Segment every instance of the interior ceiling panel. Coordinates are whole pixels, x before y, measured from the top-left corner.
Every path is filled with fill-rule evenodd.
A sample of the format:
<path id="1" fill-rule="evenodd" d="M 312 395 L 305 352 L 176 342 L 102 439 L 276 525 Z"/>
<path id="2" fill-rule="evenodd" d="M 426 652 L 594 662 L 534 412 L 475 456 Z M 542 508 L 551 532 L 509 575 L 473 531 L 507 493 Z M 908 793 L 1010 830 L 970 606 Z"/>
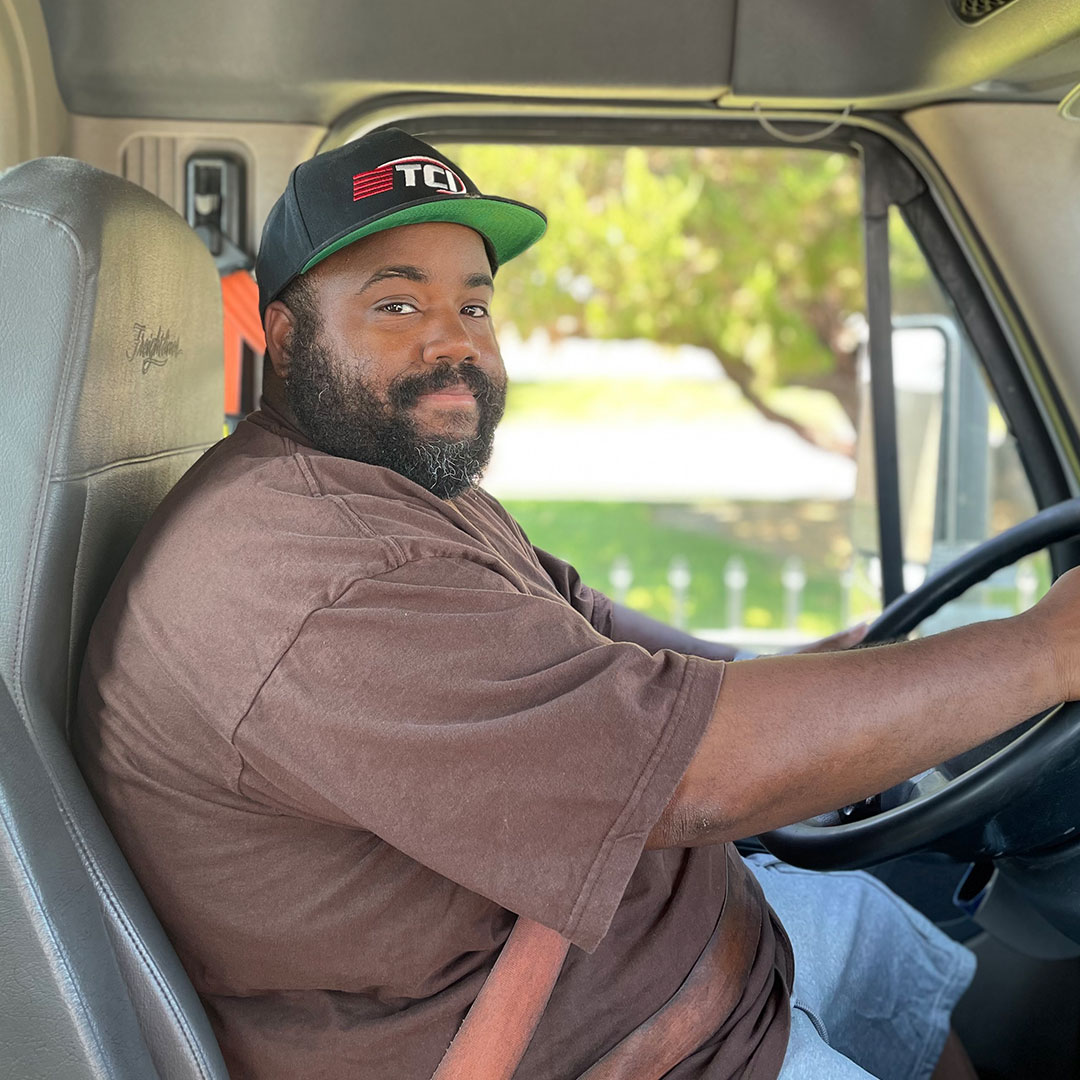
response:
<path id="1" fill-rule="evenodd" d="M 1039 97 L 1053 81 L 1059 90 L 1080 67 L 1080 4 L 1075 0 L 1015 0 L 972 26 L 964 23 L 953 13 L 951 0 L 787 0 L 753 0 L 738 4 L 731 93 L 725 103 L 833 106 L 855 103 L 862 107 L 906 107 L 934 100 L 988 96 Z M 1043 85 L 1034 88 L 997 78 L 1029 66 L 1042 76 Z M 1054 55 L 1049 67 L 1031 60 L 1052 50 Z"/>
<path id="2" fill-rule="evenodd" d="M 396 92 L 425 90 L 517 93 L 708 100 L 721 96 L 729 83 L 735 0 L 544 0 L 522 4 L 505 0 L 321 0 L 87 0 L 42 0 L 59 88 L 69 111 L 89 115 L 281 121 L 326 124 L 362 99 Z"/>

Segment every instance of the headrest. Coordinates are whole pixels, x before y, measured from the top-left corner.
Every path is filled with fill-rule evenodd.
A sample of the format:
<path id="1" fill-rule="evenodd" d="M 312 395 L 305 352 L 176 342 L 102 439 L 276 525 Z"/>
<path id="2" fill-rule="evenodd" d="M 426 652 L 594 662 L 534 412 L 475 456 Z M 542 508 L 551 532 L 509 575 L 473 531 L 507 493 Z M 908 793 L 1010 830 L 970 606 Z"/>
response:
<path id="1" fill-rule="evenodd" d="M 136 533 L 167 489 L 222 431 L 223 387 L 221 299 L 218 275 L 209 252 L 178 214 L 143 188 L 75 160 L 48 157 L 19 165 L 0 176 L 0 505 L 0 672 L 18 703 L 30 678 L 54 680 L 69 693 L 91 621 Z"/>

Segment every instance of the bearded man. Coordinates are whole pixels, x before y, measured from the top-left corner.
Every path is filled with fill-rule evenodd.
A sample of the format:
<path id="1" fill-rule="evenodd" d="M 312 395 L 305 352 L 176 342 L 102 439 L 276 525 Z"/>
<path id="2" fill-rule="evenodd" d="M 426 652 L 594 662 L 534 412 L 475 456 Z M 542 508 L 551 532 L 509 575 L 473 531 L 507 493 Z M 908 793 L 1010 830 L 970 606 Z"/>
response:
<path id="1" fill-rule="evenodd" d="M 206 1005 L 233 1077 L 266 1080 L 425 1080 L 433 1074 L 520 916 L 569 947 L 515 1075 L 522 1080 L 603 1076 L 783 1080 L 971 1075 L 946 1045 L 950 1010 L 972 976 L 973 958 L 864 874 L 809 875 L 764 856 L 744 863 L 729 841 L 865 797 L 987 738 L 1077 690 L 1080 646 L 1068 612 L 1078 581 L 1068 574 L 1031 613 L 916 642 L 874 649 L 723 663 L 731 652 L 633 615 L 585 585 L 569 565 L 533 547 L 509 514 L 479 487 L 507 385 L 489 311 L 496 268 L 540 237 L 545 218 L 531 207 L 485 195 L 436 149 L 391 129 L 300 164 L 267 220 L 256 267 L 270 364 L 263 405 L 189 471 L 140 537 L 97 622 L 84 668 L 76 748 L 91 785 Z M 531 992 L 528 965 L 517 973 L 518 998 Z"/>

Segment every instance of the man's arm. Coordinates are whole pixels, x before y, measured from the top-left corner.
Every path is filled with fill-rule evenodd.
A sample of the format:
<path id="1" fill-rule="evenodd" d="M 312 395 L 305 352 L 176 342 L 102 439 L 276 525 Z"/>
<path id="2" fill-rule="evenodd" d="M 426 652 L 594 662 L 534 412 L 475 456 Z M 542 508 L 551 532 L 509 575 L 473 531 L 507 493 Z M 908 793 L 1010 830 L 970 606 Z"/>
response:
<path id="1" fill-rule="evenodd" d="M 612 602 L 612 627 L 610 636 L 612 640 L 636 643 L 651 652 L 668 649 L 708 659 L 730 661 L 736 657 L 736 649 L 729 645 L 699 638 L 622 605 Z M 849 648 L 858 644 L 866 633 L 865 623 L 801 647 L 795 652 L 822 652 Z"/>
<path id="2" fill-rule="evenodd" d="M 921 640 L 853 651 L 762 658 L 729 666 L 709 725 L 673 797 L 649 839 L 649 847 L 694 846 L 751 835 L 860 800 L 982 742 L 1051 705 L 1080 695 L 1080 569 L 1065 574 L 1033 609 L 1008 619 L 976 624 Z"/>
<path id="3" fill-rule="evenodd" d="M 612 624 L 610 638 L 615 641 L 631 642 L 641 646 L 650 652 L 668 649 L 713 660 L 733 660 L 737 651 L 727 644 L 701 639 L 618 603 L 612 602 Z"/>

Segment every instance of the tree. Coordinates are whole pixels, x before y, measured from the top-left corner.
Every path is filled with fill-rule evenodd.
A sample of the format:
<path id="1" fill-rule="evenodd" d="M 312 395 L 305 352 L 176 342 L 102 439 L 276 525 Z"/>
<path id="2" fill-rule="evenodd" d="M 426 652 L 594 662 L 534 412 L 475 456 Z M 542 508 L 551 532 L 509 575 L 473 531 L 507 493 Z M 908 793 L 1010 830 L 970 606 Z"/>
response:
<path id="1" fill-rule="evenodd" d="M 607 339 L 644 338 L 671 345 L 695 345 L 710 349 L 748 401 L 768 419 L 785 424 L 814 445 L 852 453 L 850 443 L 799 419 L 773 401 L 777 390 L 795 385 L 833 394 L 854 426 L 857 408 L 856 366 L 858 339 L 850 318 L 865 308 L 858 162 L 837 153 L 783 149 L 520 147 L 468 146 L 454 153 L 467 173 L 480 178 L 482 187 L 547 209 L 550 224 L 544 240 L 499 272 L 499 305 L 523 336 L 540 327 L 554 338 L 572 335 Z M 916 254 L 909 237 L 903 255 Z"/>

